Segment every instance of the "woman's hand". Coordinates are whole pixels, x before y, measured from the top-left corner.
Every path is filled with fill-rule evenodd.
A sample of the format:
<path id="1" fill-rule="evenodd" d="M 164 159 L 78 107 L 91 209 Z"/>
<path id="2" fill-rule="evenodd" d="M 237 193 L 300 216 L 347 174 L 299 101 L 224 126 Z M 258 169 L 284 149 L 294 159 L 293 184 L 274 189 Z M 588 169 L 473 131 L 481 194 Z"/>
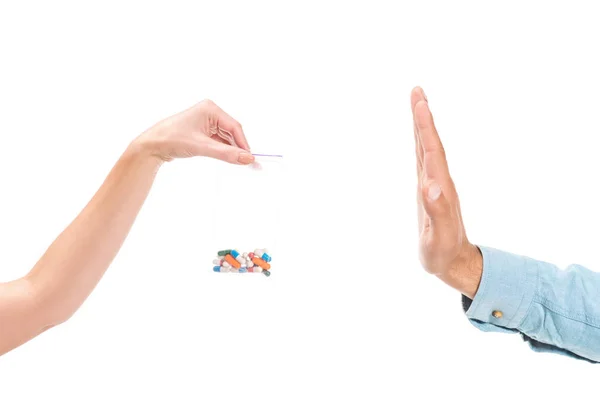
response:
<path id="1" fill-rule="evenodd" d="M 444 149 L 436 129 L 427 99 L 422 89 L 417 87 L 411 93 L 411 105 L 413 113 L 418 177 L 418 214 L 420 241 L 420 256 L 421 262 L 426 271 L 437 276 L 445 282 L 467 296 L 473 298 L 477 290 L 482 270 L 482 257 L 479 249 L 468 241 L 462 219 L 459 201 L 456 189 L 450 175 Z"/>
<path id="2" fill-rule="evenodd" d="M 213 102 L 209 100 L 204 100 L 199 103 L 158 123 L 138 137 L 136 141 L 141 144 L 162 161 L 170 161 L 175 158 L 184 158 L 198 156 L 205 156 L 214 158 L 234 164 L 251 164 L 254 160 L 240 123 L 227 114 Z"/>
<path id="3" fill-rule="evenodd" d="M 0 355 L 26 342 L 49 328 L 65 322 L 82 304 L 100 280 L 121 247 L 152 185 L 160 164 L 175 158 L 198 156 L 206 156 L 237 164 L 249 164 L 254 161 L 240 124 L 210 101 L 205 100 L 190 108 L 160 122 L 136 138 L 123 154 L 93 198 L 77 217 L 59 236 L 27 275 L 17 280 L 0 284 Z"/>

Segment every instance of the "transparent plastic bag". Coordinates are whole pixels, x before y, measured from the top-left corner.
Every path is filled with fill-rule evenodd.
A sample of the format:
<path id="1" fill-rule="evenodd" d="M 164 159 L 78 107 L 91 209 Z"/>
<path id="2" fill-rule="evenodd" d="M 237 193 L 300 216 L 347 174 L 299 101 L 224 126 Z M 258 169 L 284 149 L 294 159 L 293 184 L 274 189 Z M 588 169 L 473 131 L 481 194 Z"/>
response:
<path id="1" fill-rule="evenodd" d="M 225 163 L 219 163 L 216 170 L 216 183 L 217 209 L 213 211 L 213 247 L 215 256 L 219 250 L 235 249 L 242 253 L 252 252 L 256 249 L 266 249 L 271 259 L 272 272 L 276 273 L 280 212 L 280 188 L 283 172 L 283 157 L 272 155 L 255 155 L 256 162 L 248 166 L 233 165 Z"/>

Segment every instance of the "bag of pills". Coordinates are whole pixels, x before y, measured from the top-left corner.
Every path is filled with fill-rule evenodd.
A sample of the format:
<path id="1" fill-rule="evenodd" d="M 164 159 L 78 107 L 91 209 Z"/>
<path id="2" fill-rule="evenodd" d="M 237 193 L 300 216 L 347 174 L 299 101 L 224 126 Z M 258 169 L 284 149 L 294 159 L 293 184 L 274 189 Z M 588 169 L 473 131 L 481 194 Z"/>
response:
<path id="1" fill-rule="evenodd" d="M 213 237 L 212 248 L 216 257 L 218 251 L 234 250 L 241 255 L 257 252 L 260 259 L 263 252 L 267 254 L 263 257 L 273 263 L 276 271 L 281 198 L 281 187 L 283 171 L 283 157 L 279 155 L 267 155 L 255 154 L 256 162 L 248 166 L 243 166 L 219 163 L 216 172 L 215 194 L 218 198 L 218 208 L 212 213 Z M 240 267 L 233 269 L 229 268 L 229 272 L 240 272 Z M 237 259 L 244 265 L 244 256 Z M 263 259 L 259 262 L 264 268 Z"/>

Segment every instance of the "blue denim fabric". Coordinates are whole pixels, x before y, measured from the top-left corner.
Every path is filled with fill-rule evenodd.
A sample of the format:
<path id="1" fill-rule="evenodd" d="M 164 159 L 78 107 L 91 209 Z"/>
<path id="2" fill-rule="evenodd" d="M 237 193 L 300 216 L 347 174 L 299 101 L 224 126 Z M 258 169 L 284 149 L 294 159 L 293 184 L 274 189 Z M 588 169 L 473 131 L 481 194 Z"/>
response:
<path id="1" fill-rule="evenodd" d="M 471 323 L 480 330 L 487 332 L 519 333 L 535 352 L 552 352 L 595 363 L 600 363 L 600 273 L 593 272 L 579 265 L 571 265 L 565 269 L 560 269 L 551 264 L 487 247 L 479 246 L 483 256 L 483 270 L 479 288 L 473 300 L 463 296 L 463 308 Z M 492 315 L 494 311 L 500 311 L 502 315 L 499 319 Z"/>

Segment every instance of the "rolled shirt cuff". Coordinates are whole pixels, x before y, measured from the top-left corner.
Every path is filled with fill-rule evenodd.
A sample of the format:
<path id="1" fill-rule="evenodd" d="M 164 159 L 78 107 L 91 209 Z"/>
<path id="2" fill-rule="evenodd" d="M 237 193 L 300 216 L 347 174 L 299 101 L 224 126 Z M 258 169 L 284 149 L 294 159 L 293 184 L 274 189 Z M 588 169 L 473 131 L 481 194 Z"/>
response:
<path id="1" fill-rule="evenodd" d="M 463 308 L 471 323 L 481 331 L 513 332 L 517 330 L 526 316 L 533 301 L 537 286 L 539 262 L 530 258 L 521 256 L 491 248 L 482 246 L 478 246 L 483 256 L 483 270 L 478 290 L 473 300 L 463 296 Z"/>

